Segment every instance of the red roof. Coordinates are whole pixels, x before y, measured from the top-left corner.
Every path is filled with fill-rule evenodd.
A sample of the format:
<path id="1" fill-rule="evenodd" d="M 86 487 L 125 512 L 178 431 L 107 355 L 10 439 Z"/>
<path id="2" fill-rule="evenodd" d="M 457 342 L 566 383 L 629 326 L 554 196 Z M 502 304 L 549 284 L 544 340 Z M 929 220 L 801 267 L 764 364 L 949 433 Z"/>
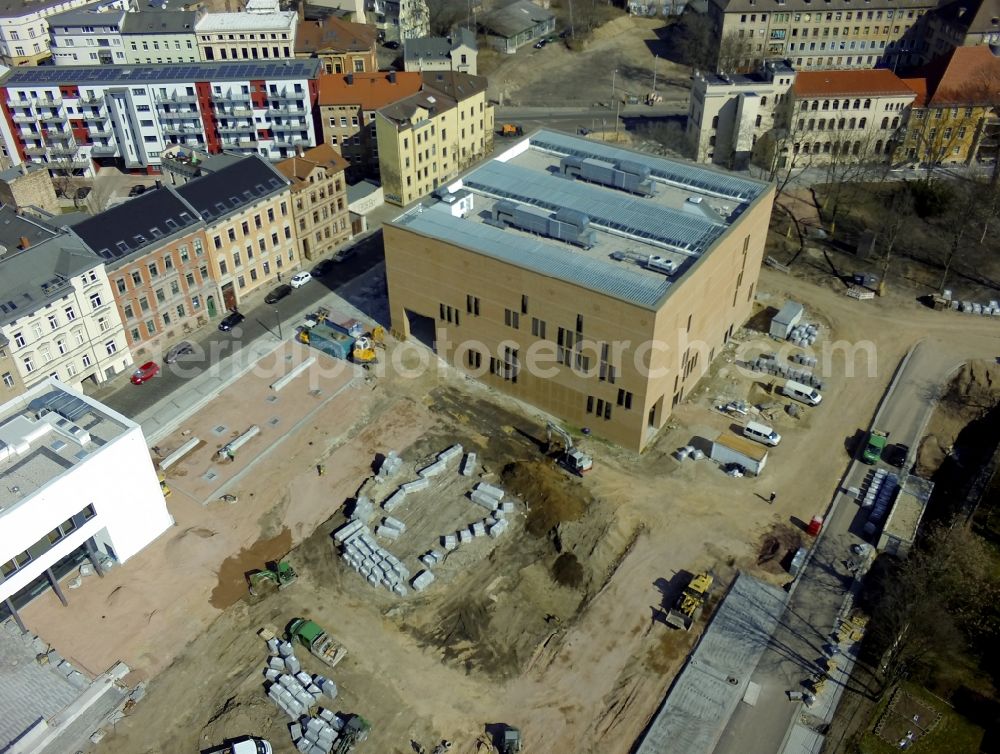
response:
<path id="1" fill-rule="evenodd" d="M 908 87 L 916 93 L 916 97 L 912 104 L 915 107 L 921 108 L 926 106 L 928 94 L 928 82 L 926 78 L 908 78 L 903 80 Z"/>
<path id="2" fill-rule="evenodd" d="M 364 111 L 375 110 L 417 93 L 421 88 L 422 79 L 420 72 L 372 72 L 368 73 L 338 74 L 322 74 L 318 80 L 318 106 L 341 105 L 359 105 Z"/>
<path id="3" fill-rule="evenodd" d="M 907 95 L 913 91 L 889 69 L 875 69 L 873 70 L 840 70 L 799 72 L 796 76 L 793 89 L 797 98 L 812 97 L 826 97 L 850 95 Z"/>
<path id="4" fill-rule="evenodd" d="M 930 97 L 928 104 L 932 107 L 946 105 L 995 105 L 1000 99 L 1000 57 L 995 56 L 987 45 L 969 47 L 959 47 L 931 62 L 925 69 Z"/>

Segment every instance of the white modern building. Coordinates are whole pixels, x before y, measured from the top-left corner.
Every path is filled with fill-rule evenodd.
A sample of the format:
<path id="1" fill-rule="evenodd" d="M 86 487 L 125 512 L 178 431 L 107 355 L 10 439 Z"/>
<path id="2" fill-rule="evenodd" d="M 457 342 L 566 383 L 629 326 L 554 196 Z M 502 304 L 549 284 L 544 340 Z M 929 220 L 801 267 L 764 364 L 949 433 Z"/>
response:
<path id="1" fill-rule="evenodd" d="M 367 0 L 368 19 L 375 25 L 385 40 L 401 41 L 430 36 L 430 17 L 426 0 Z"/>
<path id="2" fill-rule="evenodd" d="M 0 406 L 0 531 L 0 618 L 6 612 L 18 619 L 17 609 L 50 586 L 66 604 L 58 581 L 88 559 L 99 574 L 106 557 L 123 564 L 173 525 L 140 425 L 51 378 Z"/>
<path id="3" fill-rule="evenodd" d="M 281 11 L 278 0 L 249 0 L 245 11 L 204 14 L 196 24 L 197 39 L 202 61 L 242 60 L 247 61 L 294 58 L 298 14 L 293 11 Z"/>
<path id="4" fill-rule="evenodd" d="M 6 370 L 1 376 L 0 401 L 16 390 L 18 381 L 28 390 L 53 376 L 78 389 L 85 382 L 99 384 L 133 366 L 122 322 L 102 260 L 73 235 L 62 234 L 0 259 L 0 346 L 7 352 L 17 374 Z"/>
<path id="5" fill-rule="evenodd" d="M 311 147 L 317 143 L 312 107 L 317 98 L 315 87 L 320 61 L 313 58 L 295 60 L 130 66 L 42 67 L 15 69 L 0 84 L 0 104 L 10 116 L 0 120 L 0 131 L 13 163 L 32 161 L 47 163 L 60 170 L 70 169 L 89 173 L 104 165 L 134 172 L 159 172 L 163 150 L 175 144 L 215 153 L 225 150 L 280 160 L 293 155 L 296 146 Z"/>

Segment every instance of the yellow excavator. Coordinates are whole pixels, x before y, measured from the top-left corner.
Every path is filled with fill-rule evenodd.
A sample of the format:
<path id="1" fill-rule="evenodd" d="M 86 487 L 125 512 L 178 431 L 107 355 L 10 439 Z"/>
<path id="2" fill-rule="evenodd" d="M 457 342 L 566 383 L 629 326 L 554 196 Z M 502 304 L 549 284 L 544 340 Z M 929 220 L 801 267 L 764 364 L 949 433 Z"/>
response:
<path id="1" fill-rule="evenodd" d="M 352 359 L 355 363 L 362 364 L 371 364 L 377 362 L 377 348 L 385 348 L 385 335 L 383 326 L 376 326 L 372 331 L 356 338 L 352 351 Z"/>

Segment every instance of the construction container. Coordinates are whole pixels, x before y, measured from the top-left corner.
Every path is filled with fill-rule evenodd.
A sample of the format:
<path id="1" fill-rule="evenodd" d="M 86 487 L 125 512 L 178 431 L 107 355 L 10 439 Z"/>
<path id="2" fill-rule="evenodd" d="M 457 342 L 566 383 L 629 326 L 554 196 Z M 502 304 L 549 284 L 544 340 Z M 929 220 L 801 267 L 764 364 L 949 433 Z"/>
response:
<path id="1" fill-rule="evenodd" d="M 352 355 L 355 338 L 340 330 L 332 327 L 323 322 L 302 331 L 300 340 L 329 355 L 339 359 L 348 360 Z"/>
<path id="2" fill-rule="evenodd" d="M 769 333 L 771 337 L 781 340 L 786 340 L 794 327 L 798 324 L 802 317 L 804 311 L 802 305 L 794 302 L 786 302 L 778 313 L 772 318 Z"/>
<path id="3" fill-rule="evenodd" d="M 768 453 L 766 448 L 746 438 L 730 434 L 725 434 L 714 440 L 712 445 L 710 458 L 723 465 L 733 463 L 738 464 L 752 474 L 759 475 L 765 467 Z"/>

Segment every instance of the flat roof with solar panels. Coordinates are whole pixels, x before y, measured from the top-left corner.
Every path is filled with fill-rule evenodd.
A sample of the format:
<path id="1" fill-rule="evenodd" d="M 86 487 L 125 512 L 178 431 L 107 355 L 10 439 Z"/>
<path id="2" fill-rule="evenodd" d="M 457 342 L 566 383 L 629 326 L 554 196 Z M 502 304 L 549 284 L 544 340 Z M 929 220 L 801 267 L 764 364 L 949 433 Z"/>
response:
<path id="1" fill-rule="evenodd" d="M 14 68 L 0 83 L 5 87 L 86 85 L 113 84 L 168 83 L 246 81 L 252 80 L 315 79 L 318 73 L 320 61 L 316 59 L 295 59 L 290 60 L 214 62 L 138 65 L 57 66 L 22 67 Z"/>
<path id="2" fill-rule="evenodd" d="M 768 189 L 768 183 L 686 162 L 649 155 L 543 128 L 436 193 L 434 197 L 399 216 L 393 224 L 544 274 L 573 282 L 636 305 L 656 309 L 666 293 Z"/>

